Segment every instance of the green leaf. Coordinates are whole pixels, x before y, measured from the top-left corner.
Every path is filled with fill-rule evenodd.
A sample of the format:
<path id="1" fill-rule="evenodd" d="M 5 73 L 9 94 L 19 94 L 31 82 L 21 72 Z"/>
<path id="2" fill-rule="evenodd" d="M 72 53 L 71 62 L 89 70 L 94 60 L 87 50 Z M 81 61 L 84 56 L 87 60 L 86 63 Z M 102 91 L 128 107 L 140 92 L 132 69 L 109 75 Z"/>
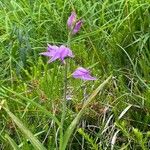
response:
<path id="1" fill-rule="evenodd" d="M 46 150 L 46 149 L 38 139 L 32 134 L 30 130 L 28 130 L 18 118 L 11 112 L 6 108 L 4 106 L 3 108 L 15 123 L 18 127 L 30 141 L 32 143 L 33 147 L 35 147 L 36 150 Z"/>
<path id="2" fill-rule="evenodd" d="M 60 123 L 58 119 L 52 114 L 50 114 L 52 113 L 48 111 L 43 107 L 39 104 L 28 98 L 23 96 L 22 95 L 17 93 L 18 92 L 12 91 L 12 90 L 7 88 L 3 86 L 4 89 L 8 91 L 22 99 L 28 102 L 30 102 L 30 103 L 38 108 L 39 108 L 39 110 L 46 114 L 48 116 L 56 122 L 59 127 Z"/>
<path id="3" fill-rule="evenodd" d="M 5 137 L 8 141 L 14 150 L 19 150 L 19 147 L 18 146 L 12 138 L 7 134 L 5 134 Z"/>
<path id="4" fill-rule="evenodd" d="M 97 145 L 92 137 L 89 136 L 91 135 L 89 135 L 81 128 L 79 128 L 78 131 L 78 133 L 82 135 L 84 138 L 85 140 L 86 138 L 86 140 L 92 147 L 89 149 L 94 150 L 98 150 L 98 145 Z"/>
<path id="5" fill-rule="evenodd" d="M 131 107 L 132 105 L 131 104 L 125 108 L 121 113 L 118 118 L 119 119 L 121 119 Z"/>

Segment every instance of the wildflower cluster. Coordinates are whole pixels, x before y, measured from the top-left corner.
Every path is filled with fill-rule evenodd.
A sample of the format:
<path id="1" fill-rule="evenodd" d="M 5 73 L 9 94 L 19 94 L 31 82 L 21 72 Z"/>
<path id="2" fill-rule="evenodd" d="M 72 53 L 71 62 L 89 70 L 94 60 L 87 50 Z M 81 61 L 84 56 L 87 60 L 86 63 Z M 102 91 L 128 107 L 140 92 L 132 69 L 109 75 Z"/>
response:
<path id="1" fill-rule="evenodd" d="M 60 46 L 52 45 L 48 44 L 47 51 L 45 52 L 40 53 L 40 55 L 42 55 L 46 56 L 50 58 L 48 62 L 49 63 L 50 63 L 58 59 L 62 61 L 63 64 L 65 64 L 65 58 L 69 57 L 71 58 L 75 57 L 74 56 L 71 50 L 71 49 L 66 46 L 62 45 Z M 73 11 L 67 21 L 67 25 L 69 29 L 71 34 L 76 34 L 80 29 L 83 23 L 83 21 L 81 20 L 77 20 L 77 16 L 75 12 Z M 84 80 L 96 80 L 96 78 L 91 76 L 90 73 L 90 71 L 82 67 L 80 67 L 76 69 L 72 74 L 72 75 L 74 78 L 78 78 Z"/>

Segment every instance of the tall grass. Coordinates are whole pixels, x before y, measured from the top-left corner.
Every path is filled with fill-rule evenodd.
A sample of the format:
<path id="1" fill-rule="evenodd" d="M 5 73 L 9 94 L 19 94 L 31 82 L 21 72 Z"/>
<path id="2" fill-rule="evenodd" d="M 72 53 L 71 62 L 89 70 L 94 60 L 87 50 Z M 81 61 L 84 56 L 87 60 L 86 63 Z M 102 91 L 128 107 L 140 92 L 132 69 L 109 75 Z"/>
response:
<path id="1" fill-rule="evenodd" d="M 149 129 L 150 123 L 149 107 L 150 107 L 150 28 L 150 0 L 93 0 L 89 1 L 83 0 L 72 0 L 68 1 L 56 0 L 39 0 L 35 1 L 27 0 L 4 0 L 0 2 L 0 108 L 0 149 L 4 150 L 15 149 L 22 149 L 26 150 L 35 149 L 63 149 L 73 150 L 80 149 L 112 149 L 140 149 L 146 150 L 150 149 L 149 143 L 150 135 Z M 68 77 L 68 94 L 72 99 L 67 102 L 66 116 L 63 124 L 64 138 L 64 142 L 60 141 L 60 135 L 63 95 L 63 68 L 59 61 L 52 64 L 47 64 L 47 59 L 39 56 L 39 53 L 45 51 L 47 43 L 60 45 L 66 43 L 68 36 L 66 22 L 69 15 L 72 10 L 76 10 L 79 17 L 83 19 L 83 26 L 79 33 L 72 38 L 70 42 L 70 46 L 76 57 L 70 61 L 70 73 Z M 83 98 L 82 81 L 73 79 L 71 74 L 77 66 L 83 66 L 90 69 L 94 75 L 99 79 L 95 82 L 88 82 L 86 88 L 89 96 L 99 89 L 99 85 L 106 83 L 104 88 L 98 90 L 88 105 L 84 106 L 82 102 Z M 82 120 L 86 120 L 86 125 L 83 129 L 81 124 Z M 112 74 L 111 80 L 105 80 Z M 64 144 L 61 148 L 60 142 Z M 81 141 L 84 137 L 84 143 Z"/>

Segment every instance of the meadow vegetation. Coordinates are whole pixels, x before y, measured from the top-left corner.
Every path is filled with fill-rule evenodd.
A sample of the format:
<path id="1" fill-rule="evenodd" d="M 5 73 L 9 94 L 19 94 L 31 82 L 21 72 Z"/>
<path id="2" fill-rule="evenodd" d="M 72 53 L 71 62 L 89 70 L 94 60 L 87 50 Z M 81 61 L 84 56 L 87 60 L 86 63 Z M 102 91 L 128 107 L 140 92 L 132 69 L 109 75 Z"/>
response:
<path id="1" fill-rule="evenodd" d="M 3 150 L 19 149 L 24 150 L 66 150 L 131 150 L 146 150 L 150 149 L 150 0 L 63 0 L 1 0 L 0 3 L 0 149 Z M 67 60 L 69 64 L 67 76 L 68 80 L 67 91 L 67 95 L 69 98 L 66 102 L 65 113 L 63 108 L 64 82 L 64 67 L 60 61 L 56 61 L 52 63 L 47 63 L 48 59 L 38 54 L 47 50 L 47 43 L 57 45 L 67 44 L 68 36 L 67 20 L 73 10 L 75 10 L 79 19 L 82 18 L 83 24 L 79 32 L 72 37 L 70 41 L 70 48 L 76 57 Z M 81 66 L 88 68 L 98 80 L 85 82 L 79 79 L 74 79 L 71 74 L 76 68 Z M 62 114 L 66 114 L 62 124 Z M 86 92 L 87 101 L 83 103 L 85 96 Z"/>

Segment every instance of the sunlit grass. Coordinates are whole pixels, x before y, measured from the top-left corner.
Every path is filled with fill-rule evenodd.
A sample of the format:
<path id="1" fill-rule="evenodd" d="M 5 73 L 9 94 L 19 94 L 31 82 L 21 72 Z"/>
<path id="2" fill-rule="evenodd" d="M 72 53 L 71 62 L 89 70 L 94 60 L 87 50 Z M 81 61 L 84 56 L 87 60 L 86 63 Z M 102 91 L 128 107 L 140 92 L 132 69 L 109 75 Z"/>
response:
<path id="1" fill-rule="evenodd" d="M 28 0 L 6 0 L 0 2 L 0 86 L 0 149 L 9 150 L 11 146 L 15 149 L 60 149 L 60 135 L 63 94 L 63 67 L 59 61 L 47 65 L 48 59 L 40 56 L 39 53 L 45 51 L 47 43 L 59 45 L 66 44 L 68 33 L 66 22 L 72 10 L 76 10 L 78 17 L 83 19 L 83 26 L 79 33 L 72 38 L 70 42 L 70 47 L 76 57 L 68 62 L 70 65 L 68 79 L 68 94 L 72 99 L 67 102 L 67 111 L 63 127 L 66 132 L 65 137 L 70 136 L 64 143 L 62 149 L 93 149 L 141 149 L 145 150 L 149 149 L 149 144 L 150 132 L 149 134 L 150 118 L 149 114 L 150 98 L 150 32 L 150 2 L 147 0 L 93 0 L 89 1 L 83 0 L 64 1 L 60 0 L 53 1 L 43 0 L 32 1 Z M 112 77 L 102 90 L 95 95 L 84 111 L 83 100 L 84 99 L 83 82 L 72 78 L 71 74 L 78 66 L 82 66 L 91 70 L 92 74 L 98 78 L 96 82 L 91 81 L 86 83 L 86 92 L 89 97 L 111 74 Z M 83 128 L 82 123 L 83 119 L 87 125 Z"/>

